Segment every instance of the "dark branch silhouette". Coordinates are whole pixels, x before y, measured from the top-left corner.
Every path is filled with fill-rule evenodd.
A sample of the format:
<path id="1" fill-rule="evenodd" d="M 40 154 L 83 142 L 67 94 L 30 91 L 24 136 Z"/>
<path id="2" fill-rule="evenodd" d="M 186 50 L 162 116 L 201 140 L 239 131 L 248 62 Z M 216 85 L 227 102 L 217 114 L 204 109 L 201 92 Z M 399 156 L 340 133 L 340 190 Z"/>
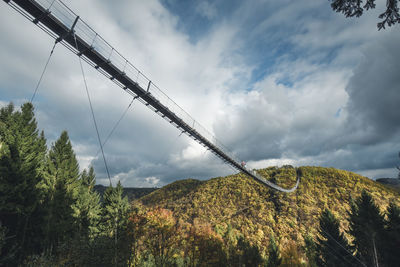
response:
<path id="1" fill-rule="evenodd" d="M 347 17 L 359 17 L 364 14 L 362 13 L 366 10 L 372 9 L 376 7 L 375 0 L 365 0 L 367 1 L 359 0 L 332 0 L 331 6 L 334 11 L 342 13 Z M 378 30 L 385 29 L 386 26 L 391 26 L 397 24 L 395 23 L 400 23 L 400 17 L 398 5 L 398 0 L 386 0 L 386 11 L 380 14 L 379 18 L 383 20 L 377 23 Z"/>

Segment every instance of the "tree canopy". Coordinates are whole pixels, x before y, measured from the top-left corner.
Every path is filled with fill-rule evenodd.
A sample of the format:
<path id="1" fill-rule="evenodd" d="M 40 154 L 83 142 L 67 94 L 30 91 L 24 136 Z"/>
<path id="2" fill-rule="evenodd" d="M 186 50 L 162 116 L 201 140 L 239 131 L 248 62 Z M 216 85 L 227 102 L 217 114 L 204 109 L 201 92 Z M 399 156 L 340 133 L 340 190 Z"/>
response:
<path id="1" fill-rule="evenodd" d="M 376 7 L 376 0 L 364 0 L 366 1 L 360 0 L 355 1 L 353 0 L 332 0 L 331 6 L 334 11 L 342 13 L 347 17 L 359 17 L 363 15 L 364 11 L 367 11 Z M 396 23 L 400 23 L 400 17 L 398 5 L 398 0 L 386 0 L 386 10 L 378 16 L 382 20 L 377 23 L 378 30 L 385 29 L 386 26 L 392 26 L 396 24 Z"/>

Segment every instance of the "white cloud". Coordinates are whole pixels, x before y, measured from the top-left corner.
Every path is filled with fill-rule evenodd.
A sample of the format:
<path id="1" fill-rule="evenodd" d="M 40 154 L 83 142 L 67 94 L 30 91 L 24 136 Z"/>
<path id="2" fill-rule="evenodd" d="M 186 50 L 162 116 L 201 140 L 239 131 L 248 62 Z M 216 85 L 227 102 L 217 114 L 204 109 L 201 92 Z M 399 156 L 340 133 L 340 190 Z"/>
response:
<path id="1" fill-rule="evenodd" d="M 215 6 L 207 1 L 203 1 L 199 2 L 196 8 L 196 10 L 200 15 L 205 17 L 210 20 L 214 19 L 217 15 L 217 10 Z"/>
<path id="2" fill-rule="evenodd" d="M 179 18 L 168 10 L 158 1 L 119 1 L 118 5 L 99 0 L 81 1 L 68 0 L 67 4 L 173 99 L 230 148 L 241 159 L 248 160 L 257 167 L 287 164 L 317 164 L 359 169 L 348 165 L 341 158 L 349 159 L 352 155 L 350 145 L 357 144 L 361 137 L 354 135 L 350 139 L 345 121 L 349 118 L 347 84 L 362 56 L 361 51 L 374 39 L 385 37 L 391 42 L 391 31 L 377 33 L 372 22 L 376 19 L 373 14 L 351 22 L 329 10 L 329 4 L 306 0 L 298 2 L 293 1 L 245 3 L 219 21 L 216 6 L 208 2 L 197 4 L 197 11 L 213 22 L 213 27 L 193 44 L 178 28 Z M 178 137 L 179 132 L 139 103 L 135 102 L 104 149 L 114 180 L 121 180 L 124 185 L 141 186 L 162 185 L 175 179 L 205 177 L 227 174 L 233 171 L 197 144 L 186 137 Z M 108 183 L 101 158 L 97 156 L 98 146 L 88 106 L 77 58 L 62 46 L 58 46 L 39 90 L 37 105 L 39 126 L 44 129 L 49 140 L 54 141 L 64 129 L 68 130 L 81 166 L 94 165 L 100 182 Z M 53 42 L 47 35 L 7 6 L 0 10 L 0 15 L 10 23 L 0 25 L 0 33 L 5 37 L 0 44 L 0 54 L 3 62 L 0 66 L 1 102 L 22 103 L 20 99 L 30 97 Z M 126 93 L 85 64 L 85 70 L 101 136 L 105 138 L 116 121 L 124 111 L 131 99 Z M 280 37 L 292 45 L 278 55 L 273 54 L 274 60 L 264 76 L 254 83 L 251 73 L 259 67 L 250 58 L 252 43 L 256 39 L 260 45 L 279 47 L 283 42 Z M 374 153 L 388 146 L 378 146 Z M 372 49 L 370 53 L 379 54 L 377 50 Z M 358 161 L 368 162 L 367 157 Z M 325 59 L 331 51 L 331 59 Z"/>

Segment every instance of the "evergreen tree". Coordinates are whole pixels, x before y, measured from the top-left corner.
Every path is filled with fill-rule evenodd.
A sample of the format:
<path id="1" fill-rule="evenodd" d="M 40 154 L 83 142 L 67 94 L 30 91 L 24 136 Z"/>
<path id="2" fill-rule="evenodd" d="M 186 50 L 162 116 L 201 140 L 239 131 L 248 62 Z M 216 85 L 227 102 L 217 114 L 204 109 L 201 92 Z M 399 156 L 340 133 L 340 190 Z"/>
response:
<path id="1" fill-rule="evenodd" d="M 338 220 L 330 211 L 331 210 L 326 209 L 322 213 L 319 220 L 319 226 L 320 224 L 319 233 L 320 237 L 317 237 L 317 243 L 316 249 L 321 258 L 316 259 L 319 266 L 353 266 L 354 262 L 353 256 L 352 256 L 349 244 L 343 233 L 340 232 L 339 228 L 340 224 Z"/>
<path id="2" fill-rule="evenodd" d="M 317 247 L 312 236 L 308 234 L 304 237 L 305 246 L 304 244 L 304 250 L 308 260 L 308 266 L 312 267 L 316 267 L 317 265 Z"/>
<path id="3" fill-rule="evenodd" d="M 21 111 L 15 111 L 12 103 L 0 110 L 0 220 L 4 226 L 8 229 L 5 247 L 5 254 L 9 253 L 8 249 L 18 249 L 14 262 L 7 263 L 13 265 L 21 261 L 25 256 L 40 250 L 41 246 L 40 242 L 42 233 L 40 228 L 43 218 L 40 208 L 41 192 L 38 186 L 41 179 L 46 149 L 46 142 L 43 132 L 39 134 L 36 121 L 34 117 L 33 107 L 31 103 L 22 104 Z"/>
<path id="4" fill-rule="evenodd" d="M 87 240 L 91 239 L 100 231 L 99 226 L 101 211 L 100 201 L 100 197 L 97 192 L 93 191 L 95 183 L 95 175 L 93 167 L 91 167 L 88 173 L 85 169 L 81 175 L 80 182 L 79 193 L 76 201 L 73 206 L 74 212 L 74 216 L 76 220 L 79 231 L 79 236 Z"/>
<path id="5" fill-rule="evenodd" d="M 46 197 L 45 202 L 48 209 L 45 228 L 47 248 L 50 253 L 59 245 L 70 240 L 75 234 L 77 229 L 76 220 L 75 221 L 73 206 L 77 200 L 79 189 L 79 166 L 72 148 L 67 132 L 63 131 L 60 137 L 52 146 L 48 156 L 45 179 L 42 186 L 46 191 Z"/>
<path id="6" fill-rule="evenodd" d="M 393 203 L 390 203 L 387 209 L 387 220 L 385 223 L 386 228 L 385 231 L 385 241 L 383 245 L 385 246 L 384 252 L 385 258 L 385 262 L 387 266 L 400 266 L 400 255 L 399 251 L 400 245 L 400 208 Z"/>
<path id="7" fill-rule="evenodd" d="M 268 260 L 266 266 L 269 267 L 273 267 L 278 266 L 281 264 L 282 260 L 280 256 L 280 253 L 279 248 L 276 243 L 275 240 L 274 236 L 271 234 L 270 238 L 270 242 L 268 248 Z"/>
<path id="8" fill-rule="evenodd" d="M 236 264 L 239 266 L 249 266 L 247 267 L 259 266 L 263 263 L 263 259 L 257 246 L 253 245 L 250 244 L 245 238 L 241 236 L 238 240 L 237 243 L 237 257 Z"/>
<path id="9" fill-rule="evenodd" d="M 101 238 L 99 237 L 100 231 L 99 227 L 101 211 L 100 198 L 99 194 L 94 191 L 95 179 L 95 174 L 92 166 L 87 173 L 87 170 L 83 170 L 79 182 L 78 194 L 76 200 L 72 206 L 74 213 L 73 215 L 76 223 L 78 234 L 74 237 L 71 252 L 72 255 L 71 260 L 71 264 L 74 264 L 78 266 L 97 266 L 102 263 L 96 260 L 98 254 L 100 250 L 97 244 Z"/>
<path id="10" fill-rule="evenodd" d="M 121 261 L 124 262 L 126 261 L 125 257 L 127 257 L 127 252 L 125 251 L 128 246 L 122 246 L 126 242 L 127 236 L 127 228 L 129 212 L 130 208 L 128 198 L 122 196 L 123 192 L 123 187 L 119 181 L 117 185 L 114 189 L 111 185 L 106 189 L 103 196 L 102 211 L 102 230 L 106 237 L 110 238 L 109 240 L 112 245 L 113 251 L 108 253 L 111 257 L 113 264 L 117 264 Z"/>
<path id="11" fill-rule="evenodd" d="M 400 166 L 396 166 L 397 170 L 399 171 L 398 175 L 398 179 L 400 179 Z M 400 159 L 400 151 L 398 155 L 399 157 Z"/>
<path id="12" fill-rule="evenodd" d="M 373 197 L 364 190 L 361 195 L 351 206 L 351 210 L 349 214 L 349 221 L 350 227 L 349 232 L 354 238 L 353 245 L 357 252 L 357 255 L 362 262 L 369 266 L 376 266 L 382 259 L 382 252 L 380 248 L 385 244 L 382 239 L 383 235 L 384 221 L 383 217 L 380 213 L 379 209 L 375 204 L 372 198 Z"/>

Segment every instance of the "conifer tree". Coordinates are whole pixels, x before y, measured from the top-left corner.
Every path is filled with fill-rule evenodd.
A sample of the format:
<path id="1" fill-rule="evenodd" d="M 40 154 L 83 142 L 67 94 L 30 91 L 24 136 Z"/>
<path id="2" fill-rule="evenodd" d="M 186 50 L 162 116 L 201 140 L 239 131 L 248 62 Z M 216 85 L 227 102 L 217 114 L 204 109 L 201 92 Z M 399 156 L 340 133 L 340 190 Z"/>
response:
<path id="1" fill-rule="evenodd" d="M 63 131 L 60 137 L 52 146 L 48 156 L 45 178 L 43 184 L 43 188 L 45 188 L 47 197 L 45 203 L 48 208 L 45 228 L 47 248 L 50 252 L 60 244 L 67 241 L 73 237 L 76 232 L 77 227 L 75 222 L 73 206 L 75 204 L 79 190 L 79 166 L 72 148 L 67 132 Z"/>
<path id="2" fill-rule="evenodd" d="M 271 234 L 270 238 L 270 242 L 268 248 L 268 260 L 266 266 L 269 267 L 275 267 L 280 265 L 282 261 L 280 254 L 279 248 L 276 243 L 275 240 L 274 236 Z"/>
<path id="3" fill-rule="evenodd" d="M 75 219 L 76 219 L 80 237 L 84 239 L 88 240 L 92 238 L 100 231 L 99 226 L 101 211 L 100 201 L 100 197 L 98 193 L 94 191 L 95 179 L 95 174 L 92 166 L 87 173 L 86 169 L 82 172 L 80 180 L 79 193 L 76 201 L 73 206 Z"/>
<path id="4" fill-rule="evenodd" d="M 40 211 L 40 203 L 41 193 L 38 185 L 41 179 L 44 160 L 46 149 L 46 142 L 43 132 L 39 134 L 36 121 L 34 117 L 34 109 L 31 103 L 22 104 L 21 111 L 15 111 L 13 104 L 10 104 L 0 110 L 0 221 L 8 230 L 6 239 L 5 250 L 17 248 L 16 261 L 8 264 L 15 265 L 27 255 L 40 250 L 41 227 L 43 217 Z"/>
<path id="5" fill-rule="evenodd" d="M 304 250 L 308 260 L 308 266 L 312 267 L 316 267 L 317 265 L 316 261 L 317 259 L 317 247 L 312 236 L 308 234 L 304 237 L 304 242 L 305 242 L 304 246 Z"/>
<path id="6" fill-rule="evenodd" d="M 237 243 L 237 250 L 236 263 L 240 266 L 247 266 L 251 267 L 255 266 L 259 266 L 263 263 L 263 259 L 257 246 L 255 245 L 251 245 L 248 240 L 241 236 L 238 240 Z"/>
<path id="7" fill-rule="evenodd" d="M 390 203 L 387 209 L 387 220 L 385 223 L 385 241 L 383 245 L 385 246 L 384 253 L 385 251 L 385 262 L 387 266 L 400 266 L 400 255 L 399 251 L 400 245 L 400 208 L 393 203 Z"/>
<path id="8" fill-rule="evenodd" d="M 101 240 L 99 227 L 101 211 L 100 198 L 99 194 L 94 191 L 95 179 L 95 174 L 92 167 L 88 171 L 84 169 L 79 180 L 78 194 L 76 199 L 72 206 L 74 212 L 73 216 L 75 220 L 77 229 L 77 234 L 73 237 L 71 251 L 71 264 L 78 266 L 97 266 L 102 263 L 98 259 L 98 254 L 101 249 L 97 243 Z"/>
<path id="9" fill-rule="evenodd" d="M 398 176 L 397 178 L 400 179 L 400 166 L 396 166 L 397 170 L 399 171 Z M 400 159 L 400 151 L 398 155 L 399 157 Z"/>
<path id="10" fill-rule="evenodd" d="M 349 214 L 349 221 L 350 227 L 349 232 L 354 238 L 353 244 L 359 258 L 364 263 L 369 266 L 376 266 L 382 259 L 382 253 L 381 249 L 384 245 L 382 241 L 384 225 L 384 221 L 383 217 L 380 213 L 378 206 L 374 202 L 371 195 L 364 190 L 361 195 L 351 206 L 351 210 Z"/>
<path id="11" fill-rule="evenodd" d="M 340 232 L 339 228 L 340 224 L 338 219 L 333 215 L 329 209 L 325 209 L 322 213 L 319 220 L 319 233 L 320 237 L 317 237 L 316 250 L 320 256 L 317 260 L 318 266 L 353 266 L 353 256 L 352 256 L 349 244 L 343 233 Z"/>
<path id="12" fill-rule="evenodd" d="M 108 254 L 113 254 L 112 258 L 113 258 L 112 262 L 117 265 L 118 261 L 123 261 L 126 259 L 120 254 L 126 251 L 122 250 L 127 247 L 122 245 L 126 240 L 127 226 L 130 207 L 127 196 L 123 197 L 123 188 L 120 182 L 118 182 L 117 186 L 114 188 L 110 185 L 104 193 L 103 197 L 101 221 L 102 226 L 102 230 L 105 235 L 111 239 L 112 244 L 113 252 Z"/>

